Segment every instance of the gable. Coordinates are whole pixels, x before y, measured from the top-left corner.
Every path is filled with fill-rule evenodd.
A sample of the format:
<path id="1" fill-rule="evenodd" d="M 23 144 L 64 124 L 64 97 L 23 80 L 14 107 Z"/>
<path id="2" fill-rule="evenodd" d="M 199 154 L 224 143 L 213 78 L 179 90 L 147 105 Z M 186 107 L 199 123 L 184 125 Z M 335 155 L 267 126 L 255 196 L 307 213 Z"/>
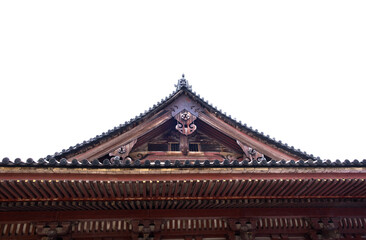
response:
<path id="1" fill-rule="evenodd" d="M 232 119 L 210 105 L 184 85 L 179 85 L 174 93 L 154 107 L 129 122 L 81 144 L 75 146 L 49 157 L 53 157 L 57 159 L 65 158 L 70 161 L 76 159 L 80 161 L 84 159 L 91 161 L 95 159 L 104 160 L 102 159 L 118 156 L 123 159 L 129 156 L 129 153 L 135 153 L 144 146 L 144 153 L 149 154 L 148 144 L 154 144 L 150 141 L 156 141 L 160 136 L 160 141 L 166 141 L 166 145 L 161 152 L 177 152 L 172 150 L 172 144 L 179 144 L 180 156 L 169 155 L 178 159 L 192 159 L 198 154 L 188 148 L 197 141 L 192 137 L 197 135 L 204 136 L 213 143 L 217 142 L 218 146 L 230 149 L 227 153 L 233 153 L 237 160 L 245 159 L 250 160 L 260 158 L 270 160 L 286 160 L 315 159 L 312 155 L 307 154 L 269 138 L 258 132 L 251 129 Z M 208 152 L 210 143 L 198 147 L 201 153 Z M 225 157 L 219 156 L 215 159 L 223 160 Z M 174 141 L 168 140 L 175 137 Z M 176 145 L 173 145 L 175 150 L 177 149 Z M 206 159 L 212 159 L 212 155 Z M 165 135 L 165 140 L 161 139 Z M 241 157 L 236 156 L 241 153 Z"/>

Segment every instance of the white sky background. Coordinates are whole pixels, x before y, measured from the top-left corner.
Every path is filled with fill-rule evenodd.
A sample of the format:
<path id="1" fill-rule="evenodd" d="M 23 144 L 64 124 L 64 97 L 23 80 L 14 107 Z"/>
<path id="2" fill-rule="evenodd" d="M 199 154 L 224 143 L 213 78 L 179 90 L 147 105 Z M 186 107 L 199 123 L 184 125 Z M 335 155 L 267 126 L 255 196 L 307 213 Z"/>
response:
<path id="1" fill-rule="evenodd" d="M 366 118 L 365 107 L 366 55 L 366 1 L 356 1 L 173 1 L 0 1 L 0 157 L 37 159 L 69 147 L 95 136 L 124 122 L 144 111 L 175 90 L 174 86 L 183 72 L 195 91 L 215 106 L 256 129 L 323 159 L 366 159 Z"/>

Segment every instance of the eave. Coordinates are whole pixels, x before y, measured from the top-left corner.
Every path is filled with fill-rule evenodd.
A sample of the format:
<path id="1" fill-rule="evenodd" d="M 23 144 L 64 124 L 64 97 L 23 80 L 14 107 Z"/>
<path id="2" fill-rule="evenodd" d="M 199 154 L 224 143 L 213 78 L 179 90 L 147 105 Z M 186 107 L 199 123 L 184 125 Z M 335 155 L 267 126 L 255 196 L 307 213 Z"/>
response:
<path id="1" fill-rule="evenodd" d="M 278 205 L 297 207 L 312 206 L 342 206 L 342 202 L 351 206 L 365 206 L 366 194 L 366 168 L 223 168 L 159 169 L 89 169 L 45 168 L 0 168 L 1 203 L 27 203 L 37 202 L 37 204 L 52 202 L 54 207 L 58 204 L 62 205 L 68 202 L 75 202 L 83 208 L 93 209 L 92 202 L 99 201 L 120 204 L 122 209 L 128 209 L 127 205 L 123 207 L 123 202 L 128 202 L 129 206 L 133 205 L 132 209 L 148 209 L 153 205 L 157 208 L 165 208 L 167 204 L 173 202 L 177 209 L 182 208 L 204 208 L 208 206 L 215 209 L 221 206 L 240 207 L 251 207 L 254 202 L 256 206 L 269 207 L 273 206 L 273 201 Z M 28 204 L 21 207 L 26 209 Z M 12 209 L 7 206 L 4 210 Z M 358 203 L 352 202 L 356 198 Z"/>

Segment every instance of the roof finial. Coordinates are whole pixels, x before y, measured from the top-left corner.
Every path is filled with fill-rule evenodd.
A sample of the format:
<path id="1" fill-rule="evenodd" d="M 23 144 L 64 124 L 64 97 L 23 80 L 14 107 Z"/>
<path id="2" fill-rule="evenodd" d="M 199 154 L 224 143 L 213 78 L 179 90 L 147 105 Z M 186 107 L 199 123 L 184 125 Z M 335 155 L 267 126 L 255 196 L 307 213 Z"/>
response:
<path id="1" fill-rule="evenodd" d="M 179 90 L 184 87 L 185 88 L 189 89 L 187 90 L 192 90 L 192 85 L 191 87 L 188 83 L 188 80 L 185 79 L 185 76 L 183 72 L 182 77 L 182 78 L 178 80 L 178 84 L 177 84 L 174 86 L 178 89 L 176 90 Z"/>

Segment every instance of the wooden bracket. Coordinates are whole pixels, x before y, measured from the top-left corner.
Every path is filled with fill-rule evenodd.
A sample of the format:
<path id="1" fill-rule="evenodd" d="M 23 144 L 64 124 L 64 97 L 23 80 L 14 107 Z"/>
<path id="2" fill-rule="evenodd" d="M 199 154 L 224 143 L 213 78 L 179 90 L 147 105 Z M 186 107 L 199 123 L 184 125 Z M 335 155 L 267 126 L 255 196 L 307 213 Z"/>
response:
<path id="1" fill-rule="evenodd" d="M 316 230 L 322 234 L 323 239 L 338 239 L 340 236 L 339 230 L 338 230 L 340 227 L 340 219 L 338 218 L 312 218 L 311 220 L 310 218 L 311 225 L 314 230 Z"/>
<path id="2" fill-rule="evenodd" d="M 71 222 L 49 222 L 47 223 L 39 223 L 37 226 L 36 230 L 36 234 L 42 236 L 46 236 L 52 239 L 57 236 L 62 236 L 68 234 L 71 228 Z"/>
<path id="3" fill-rule="evenodd" d="M 180 136 L 180 149 L 184 156 L 188 155 L 189 150 L 188 135 L 192 134 L 197 128 L 193 121 L 197 119 L 197 117 L 186 110 L 184 110 L 174 116 L 177 121 L 176 130 L 177 130 L 181 133 Z"/>

